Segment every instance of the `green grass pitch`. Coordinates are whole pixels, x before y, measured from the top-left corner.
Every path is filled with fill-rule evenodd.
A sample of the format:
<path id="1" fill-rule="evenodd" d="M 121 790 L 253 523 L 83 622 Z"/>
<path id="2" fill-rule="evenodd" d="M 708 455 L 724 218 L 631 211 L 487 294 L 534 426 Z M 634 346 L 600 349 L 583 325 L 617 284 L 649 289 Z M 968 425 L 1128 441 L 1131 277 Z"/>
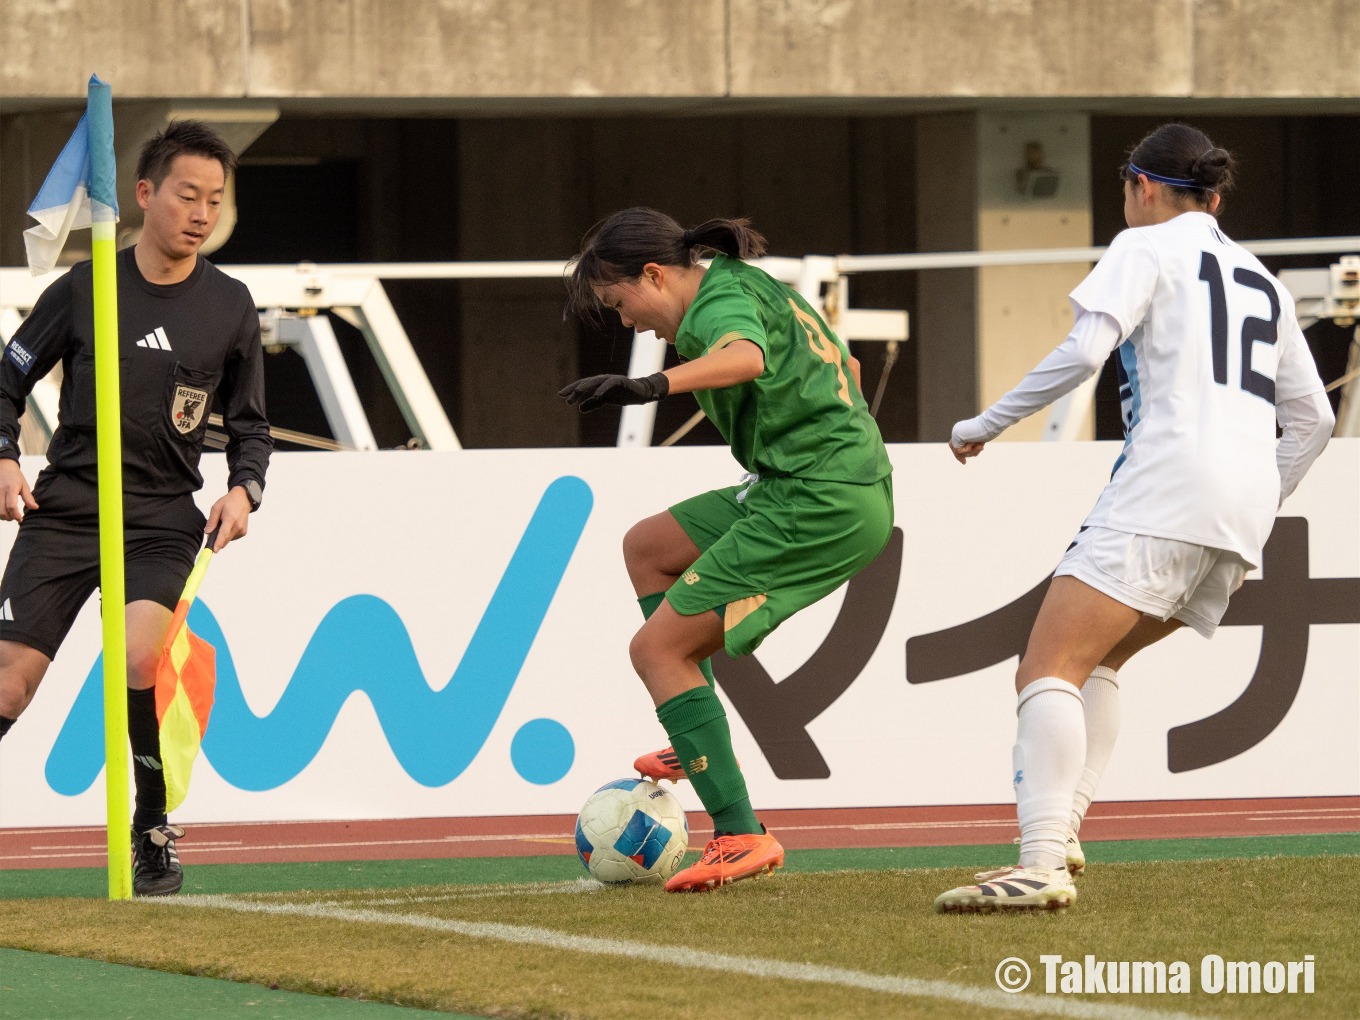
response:
<path id="1" fill-rule="evenodd" d="M 912 867 L 911 852 L 858 851 L 858 870 L 829 870 L 838 852 L 812 851 L 777 876 L 702 895 L 668 896 L 653 887 L 602 889 L 572 874 L 538 874 L 521 862 L 518 876 L 480 884 L 468 868 L 435 884 L 313 882 L 313 888 L 263 892 L 218 888 L 178 901 L 116 903 L 69 897 L 0 900 L 1 946 L 475 1016 L 617 1018 L 676 1016 L 955 1018 L 1057 1015 L 1133 1020 L 1161 1017 L 1360 1017 L 1360 945 L 1353 933 L 1360 906 L 1360 864 L 1355 837 L 1294 837 L 1255 848 L 1326 856 L 1256 856 L 1250 840 L 1183 841 L 1224 856 L 1214 859 L 1145 859 L 1174 856 L 1090 844 L 1092 863 L 1073 908 L 1050 915 L 940 917 L 930 910 L 936 893 L 969 880 L 972 867 L 996 863 L 1004 848 L 957 848 L 968 868 Z M 1193 973 L 1191 994 L 1044 995 L 1040 954 L 1104 961 L 1187 960 Z M 1200 989 L 1200 960 L 1209 953 L 1244 961 L 1316 960 L 1314 994 L 1210 994 Z M 997 990 L 994 970 L 1008 956 L 1027 961 L 1035 976 L 1026 991 L 1012 997 Z M 545 858 L 543 866 L 556 869 L 570 858 Z"/>

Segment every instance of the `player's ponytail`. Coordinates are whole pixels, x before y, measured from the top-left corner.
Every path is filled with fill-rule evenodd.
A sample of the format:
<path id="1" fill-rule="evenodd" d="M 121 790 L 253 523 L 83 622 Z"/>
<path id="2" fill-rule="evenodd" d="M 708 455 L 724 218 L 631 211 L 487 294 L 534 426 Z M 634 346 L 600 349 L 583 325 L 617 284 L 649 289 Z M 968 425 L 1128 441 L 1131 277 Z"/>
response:
<path id="1" fill-rule="evenodd" d="M 745 218 L 713 218 L 687 231 L 668 215 L 647 207 L 635 207 L 617 212 L 592 227 L 583 240 L 580 252 L 573 258 L 568 283 L 568 309 L 589 319 L 597 316 L 599 310 L 593 287 L 637 279 L 647 264 L 686 267 L 694 265 L 707 252 L 719 252 L 738 258 L 753 258 L 764 254 L 766 241 Z"/>
<path id="2" fill-rule="evenodd" d="M 1212 194 L 1224 194 L 1234 183 L 1235 161 L 1229 152 L 1216 146 L 1204 132 L 1184 124 L 1165 124 L 1147 135 L 1133 149 L 1120 173 L 1125 179 L 1136 180 L 1141 175 L 1164 184 L 1175 196 L 1190 200 L 1200 207 L 1207 207 Z"/>
<path id="3" fill-rule="evenodd" d="M 736 258 L 754 258 L 764 254 L 766 247 L 766 239 L 751 227 L 750 221 L 745 218 L 714 218 L 684 232 L 682 238 L 692 252 L 696 249 L 720 252 Z"/>

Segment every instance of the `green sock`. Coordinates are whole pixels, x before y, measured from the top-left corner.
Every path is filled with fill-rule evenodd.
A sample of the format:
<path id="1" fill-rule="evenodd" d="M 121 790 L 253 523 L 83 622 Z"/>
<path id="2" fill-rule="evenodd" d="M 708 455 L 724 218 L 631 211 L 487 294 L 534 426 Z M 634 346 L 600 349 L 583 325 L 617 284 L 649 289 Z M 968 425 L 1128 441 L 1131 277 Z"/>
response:
<path id="1" fill-rule="evenodd" d="M 668 734 L 684 769 L 706 810 L 713 819 L 715 831 L 733 834 L 760 833 L 764 830 L 751 808 L 746 786 L 732 748 L 728 723 L 721 703 L 711 686 L 691 689 L 670 699 L 657 708 L 657 715 Z"/>
<path id="2" fill-rule="evenodd" d="M 665 592 L 659 592 L 640 597 L 638 601 L 645 619 L 649 619 L 665 598 Z M 715 687 L 716 680 L 712 670 L 711 659 L 706 658 L 697 665 L 704 676 L 710 688 Z"/>
<path id="3" fill-rule="evenodd" d="M 649 619 L 659 607 L 665 598 L 666 592 L 662 591 L 639 597 L 638 602 L 643 613 L 644 619 Z"/>

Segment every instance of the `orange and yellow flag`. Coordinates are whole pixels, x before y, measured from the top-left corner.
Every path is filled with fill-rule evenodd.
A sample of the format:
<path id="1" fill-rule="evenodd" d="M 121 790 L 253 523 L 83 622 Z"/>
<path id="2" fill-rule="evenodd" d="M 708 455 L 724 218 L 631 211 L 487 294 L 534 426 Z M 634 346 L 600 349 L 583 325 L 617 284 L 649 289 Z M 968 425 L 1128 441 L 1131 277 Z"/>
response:
<path id="1" fill-rule="evenodd" d="M 187 795 L 192 768 L 208 724 L 215 693 L 215 648 L 192 633 L 187 624 L 187 616 L 212 556 L 211 539 L 208 546 L 200 553 L 179 601 L 164 644 L 156 675 L 156 709 L 159 726 L 161 758 L 166 789 L 166 812 L 177 810 Z"/>

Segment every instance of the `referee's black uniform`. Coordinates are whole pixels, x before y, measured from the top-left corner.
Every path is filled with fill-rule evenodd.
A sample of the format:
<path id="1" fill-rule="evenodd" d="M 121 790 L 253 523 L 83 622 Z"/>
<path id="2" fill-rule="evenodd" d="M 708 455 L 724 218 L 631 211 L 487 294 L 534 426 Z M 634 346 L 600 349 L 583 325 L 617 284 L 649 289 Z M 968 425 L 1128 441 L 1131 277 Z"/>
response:
<path id="1" fill-rule="evenodd" d="M 125 601 L 153 600 L 173 612 L 201 545 L 206 521 L 192 497 L 202 486 L 199 463 L 211 408 L 219 406 L 228 436 L 229 489 L 244 485 L 255 507 L 263 487 L 272 445 L 264 405 L 263 360 L 258 315 L 248 289 L 198 256 L 192 274 L 175 285 L 158 285 L 145 280 L 130 247 L 117 255 L 124 503 Z M 25 513 L 0 584 L 0 639 L 21 642 L 53 659 L 78 613 L 100 581 L 92 265 L 86 260 L 48 287 L 0 357 L 0 457 L 18 458 L 19 419 L 35 383 L 62 362 L 59 421 L 48 450 L 48 463 L 32 489 L 38 508 Z M 168 825 L 154 690 L 128 690 L 128 724 L 137 794 L 133 823 L 134 889 L 138 895 L 177 892 L 183 882 L 174 841 L 184 830 Z"/>
<path id="2" fill-rule="evenodd" d="M 127 601 L 152 600 L 174 610 L 202 542 L 206 520 L 192 498 L 203 482 L 198 468 L 211 407 L 219 403 L 228 439 L 229 488 L 255 481 L 262 490 L 272 445 L 264 406 L 263 357 L 257 311 L 248 289 L 199 256 L 189 277 L 173 286 L 148 283 L 138 268 L 133 247 L 117 255 Z M 33 385 L 60 361 L 63 367 L 58 424 L 33 493 L 39 508 L 25 514 L 0 585 L 0 639 L 22 642 L 53 658 L 82 606 L 99 583 L 96 422 L 91 262 L 80 262 L 45 290 L 0 359 L 0 457 L 18 458 L 19 419 Z"/>

